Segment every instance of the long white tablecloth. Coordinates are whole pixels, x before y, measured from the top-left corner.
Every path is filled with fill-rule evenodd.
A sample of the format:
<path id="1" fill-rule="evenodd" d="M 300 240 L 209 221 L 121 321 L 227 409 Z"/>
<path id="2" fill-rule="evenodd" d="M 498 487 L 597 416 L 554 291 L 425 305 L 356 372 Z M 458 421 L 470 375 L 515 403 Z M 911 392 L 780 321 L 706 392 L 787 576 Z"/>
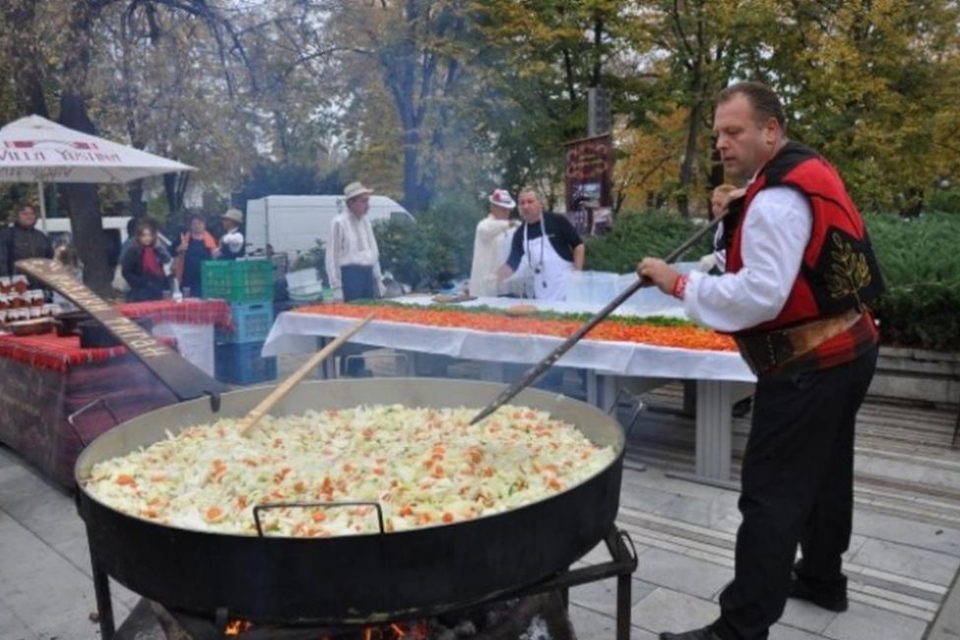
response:
<path id="1" fill-rule="evenodd" d="M 754 382 L 755 377 L 737 352 L 709 351 L 662 347 L 623 342 L 596 341 L 585 339 L 572 348 L 558 363 L 563 366 L 588 369 L 601 373 L 621 376 Z M 364 344 L 475 360 L 534 364 L 563 342 L 562 338 L 415 325 L 375 320 L 350 341 Z M 292 312 L 279 314 L 263 347 L 263 356 L 316 351 L 316 337 L 331 337 L 339 334 L 355 323 L 357 319 Z M 604 305 L 536 302 L 524 300 L 524 304 L 533 303 L 545 310 L 595 312 Z M 519 302 L 495 298 L 482 298 L 465 305 L 510 306 Z M 430 299 L 426 297 L 411 297 L 400 301 L 411 304 L 426 304 Z"/>

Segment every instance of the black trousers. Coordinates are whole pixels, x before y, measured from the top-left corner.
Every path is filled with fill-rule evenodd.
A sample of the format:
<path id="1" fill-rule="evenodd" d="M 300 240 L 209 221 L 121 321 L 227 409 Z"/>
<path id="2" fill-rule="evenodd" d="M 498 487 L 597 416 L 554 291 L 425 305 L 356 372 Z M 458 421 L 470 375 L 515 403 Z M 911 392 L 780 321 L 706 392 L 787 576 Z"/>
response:
<path id="1" fill-rule="evenodd" d="M 877 352 L 875 348 L 853 361 L 826 370 L 768 376 L 758 380 L 751 427 L 742 469 L 742 492 L 738 505 L 743 517 L 736 540 L 735 577 L 720 595 L 721 616 L 713 628 L 723 640 L 760 640 L 768 638 L 768 628 L 780 618 L 787 600 L 792 569 L 798 544 L 804 555 L 800 572 L 805 581 L 829 593 L 845 593 L 846 579 L 841 570 L 841 556 L 848 548 L 852 529 L 854 433 L 856 417 L 874 373 Z"/>
<path id="2" fill-rule="evenodd" d="M 372 266 L 344 265 L 340 268 L 344 302 L 348 302 L 360 299 L 373 299 L 378 297 L 375 286 Z"/>
<path id="3" fill-rule="evenodd" d="M 341 270 L 341 279 L 344 302 L 349 302 L 355 300 L 373 299 L 377 297 L 374 284 L 373 268 L 369 266 L 349 265 L 342 265 Z M 366 349 L 348 344 L 342 346 L 338 351 L 342 371 L 347 375 L 352 377 L 360 374 L 364 368 L 363 361 L 355 357 L 347 361 L 347 357 L 361 355 Z"/>

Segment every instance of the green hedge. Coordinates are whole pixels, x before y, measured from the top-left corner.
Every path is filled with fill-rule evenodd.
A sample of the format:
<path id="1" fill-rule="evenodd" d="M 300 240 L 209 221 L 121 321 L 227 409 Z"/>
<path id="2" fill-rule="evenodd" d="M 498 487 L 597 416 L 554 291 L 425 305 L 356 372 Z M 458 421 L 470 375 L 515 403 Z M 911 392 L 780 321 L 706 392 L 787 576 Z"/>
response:
<path id="1" fill-rule="evenodd" d="M 960 222 L 960 214 L 928 213 L 916 218 L 901 218 L 895 215 L 870 215 L 866 220 L 877 257 L 887 285 L 886 291 L 876 305 L 883 343 L 892 345 L 944 351 L 960 351 Z"/>
<path id="2" fill-rule="evenodd" d="M 619 216 L 613 228 L 603 236 L 586 239 L 585 269 L 590 270 L 624 273 L 634 271 L 640 259 L 645 256 L 665 256 L 696 232 L 698 225 L 685 218 L 656 211 L 648 211 L 640 213 L 624 213 Z M 712 235 L 708 234 L 699 244 L 691 248 L 679 261 L 695 261 L 711 250 Z"/>
<path id="3" fill-rule="evenodd" d="M 445 288 L 454 280 L 468 276 L 471 266 L 475 228 L 484 213 L 478 203 L 449 200 L 441 200 L 427 212 L 417 216 L 416 223 L 397 221 L 382 222 L 374 225 L 374 230 L 380 252 L 382 269 L 391 272 L 394 278 L 418 290 Z"/>

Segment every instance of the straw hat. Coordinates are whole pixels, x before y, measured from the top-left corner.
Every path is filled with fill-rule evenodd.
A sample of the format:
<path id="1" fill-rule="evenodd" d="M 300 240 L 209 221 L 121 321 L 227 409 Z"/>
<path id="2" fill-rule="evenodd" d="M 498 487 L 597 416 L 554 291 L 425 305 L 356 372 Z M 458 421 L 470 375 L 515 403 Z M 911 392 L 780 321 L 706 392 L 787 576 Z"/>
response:
<path id="1" fill-rule="evenodd" d="M 235 208 L 229 208 L 225 213 L 220 216 L 221 219 L 230 220 L 238 224 L 239 225 L 243 223 L 243 216 L 242 212 Z"/>
<path id="2" fill-rule="evenodd" d="M 511 210 L 516 207 L 516 204 L 509 193 L 509 192 L 503 189 L 495 189 L 489 197 L 489 202 L 493 205 Z"/>
<path id="3" fill-rule="evenodd" d="M 347 185 L 344 191 L 344 198 L 348 201 L 359 196 L 373 193 L 373 190 L 366 187 L 360 182 L 354 182 Z"/>

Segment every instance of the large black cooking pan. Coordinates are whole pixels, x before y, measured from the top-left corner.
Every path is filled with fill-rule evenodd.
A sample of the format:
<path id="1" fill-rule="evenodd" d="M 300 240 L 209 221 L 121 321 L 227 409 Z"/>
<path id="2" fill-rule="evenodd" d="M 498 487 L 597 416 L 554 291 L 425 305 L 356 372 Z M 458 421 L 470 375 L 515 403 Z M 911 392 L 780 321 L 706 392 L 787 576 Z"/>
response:
<path id="1" fill-rule="evenodd" d="M 318 539 L 241 536 L 185 530 L 126 515 L 92 498 L 83 487 L 92 465 L 162 439 L 170 431 L 223 417 L 243 416 L 271 391 L 269 386 L 223 394 L 221 410 L 214 415 L 207 400 L 193 400 L 145 414 L 102 435 L 83 452 L 76 465 L 79 511 L 86 524 L 92 553 L 108 574 L 135 592 L 176 609 L 201 615 L 227 614 L 255 621 L 315 624 L 376 621 L 449 610 L 545 579 L 563 570 L 597 544 L 611 528 L 618 509 L 624 445 L 623 431 L 615 419 L 577 400 L 527 389 L 513 402 L 541 409 L 578 426 L 595 444 L 613 446 L 616 456 L 612 463 L 587 480 L 552 497 L 524 507 L 470 521 L 401 532 Z M 341 380 L 303 383 L 272 411 L 276 415 L 377 403 L 401 403 L 409 406 L 476 407 L 502 388 L 494 383 L 422 379 Z"/>

